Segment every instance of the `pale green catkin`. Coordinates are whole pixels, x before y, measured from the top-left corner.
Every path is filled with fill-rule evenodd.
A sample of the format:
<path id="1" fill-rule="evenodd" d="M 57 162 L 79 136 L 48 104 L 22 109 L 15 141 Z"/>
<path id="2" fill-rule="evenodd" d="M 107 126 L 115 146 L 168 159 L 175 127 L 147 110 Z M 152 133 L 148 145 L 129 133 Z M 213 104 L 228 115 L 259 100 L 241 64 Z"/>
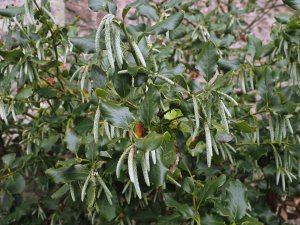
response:
<path id="1" fill-rule="evenodd" d="M 71 182 L 69 185 L 71 197 L 74 203 L 76 200 L 74 190 L 74 188 Z"/>
<path id="2" fill-rule="evenodd" d="M 217 91 L 217 93 L 225 98 L 231 102 L 235 105 L 238 106 L 238 104 L 235 99 L 234 99 L 230 96 L 222 92 Z"/>
<path id="3" fill-rule="evenodd" d="M 219 111 L 221 118 L 221 122 L 226 132 L 229 133 L 229 129 L 227 120 L 224 109 L 219 101 Z"/>
<path id="4" fill-rule="evenodd" d="M 117 164 L 116 169 L 116 175 L 118 179 L 120 176 L 121 168 L 123 164 L 124 160 L 126 156 L 133 146 L 129 146 L 128 148 L 124 150 L 124 151 L 120 157 Z"/>
<path id="5" fill-rule="evenodd" d="M 4 104 L 1 100 L 0 102 L 0 116 L 3 121 L 4 121 L 7 126 L 8 124 L 8 122 L 6 113 Z"/>
<path id="6" fill-rule="evenodd" d="M 129 177 L 132 183 L 136 182 L 135 181 L 134 170 L 134 155 L 135 149 L 133 148 L 131 148 L 129 152 L 128 159 L 128 169 Z"/>
<path id="7" fill-rule="evenodd" d="M 274 140 L 274 129 L 271 115 L 269 118 L 269 126 L 270 138 L 273 143 Z"/>
<path id="8" fill-rule="evenodd" d="M 89 174 L 86 179 L 82 188 L 81 197 L 81 201 L 83 202 L 85 198 L 86 192 L 86 188 L 87 190 L 88 185 L 91 175 Z"/>
<path id="9" fill-rule="evenodd" d="M 101 48 L 100 50 L 100 41 L 101 33 L 104 27 L 106 19 L 110 18 L 111 17 L 113 18 L 114 16 L 110 14 L 109 14 L 105 16 L 104 16 L 99 24 L 99 25 L 96 32 L 95 41 L 95 46 L 96 52 L 100 52 Z"/>
<path id="10" fill-rule="evenodd" d="M 148 168 L 145 156 L 142 158 L 141 165 L 143 174 L 145 182 L 147 185 L 148 186 L 150 186 L 150 182 L 148 174 Z"/>
<path id="11" fill-rule="evenodd" d="M 99 129 L 100 113 L 100 107 L 98 106 L 95 114 L 93 130 L 93 134 L 95 143 L 98 143 L 99 133 Z"/>
<path id="12" fill-rule="evenodd" d="M 204 124 L 205 135 L 206 141 L 206 146 L 207 160 L 207 164 L 209 168 L 211 166 L 211 162 L 213 153 L 212 148 L 212 143 L 210 130 L 208 125 L 206 121 Z"/>
<path id="13" fill-rule="evenodd" d="M 198 132 L 200 126 L 200 122 L 199 109 L 196 97 L 193 95 L 192 94 L 193 106 L 194 111 L 195 123 L 195 127 L 192 137 L 192 139 L 196 139 L 195 138 Z"/>
<path id="14" fill-rule="evenodd" d="M 137 44 L 133 41 L 132 42 L 132 46 L 135 53 L 138 59 L 144 68 L 145 66 L 146 68 L 146 63 L 141 51 L 140 50 Z"/>
<path id="15" fill-rule="evenodd" d="M 102 178 L 101 178 L 98 174 L 97 179 L 99 183 L 103 189 L 108 201 L 110 204 L 111 206 L 112 204 L 112 199 L 111 201 L 112 195 L 112 194 L 105 183 Z"/>
<path id="16" fill-rule="evenodd" d="M 25 0 L 24 8 L 25 10 L 25 14 L 28 20 L 29 24 L 34 24 L 35 22 L 33 14 L 32 4 L 31 0 Z"/>
<path id="17" fill-rule="evenodd" d="M 111 17 L 107 19 L 106 18 L 105 25 L 105 42 L 107 54 L 109 63 L 112 69 L 116 68 L 115 67 L 114 64 L 114 60 L 113 55 L 111 43 L 111 23 L 112 19 Z"/>
<path id="18" fill-rule="evenodd" d="M 295 133 L 294 132 L 292 126 L 288 117 L 285 117 L 286 124 L 291 134 Z"/>
<path id="19" fill-rule="evenodd" d="M 115 34 L 114 43 L 116 54 L 116 60 L 119 68 L 121 69 L 123 64 L 123 54 L 121 44 L 121 37 L 119 28 L 115 28 Z"/>
<path id="20" fill-rule="evenodd" d="M 133 168 L 134 184 L 135 190 L 137 195 L 139 199 L 142 199 L 141 189 L 140 189 L 138 177 L 137 170 L 136 162 L 134 158 L 133 159 L 133 165 L 132 163 Z"/>

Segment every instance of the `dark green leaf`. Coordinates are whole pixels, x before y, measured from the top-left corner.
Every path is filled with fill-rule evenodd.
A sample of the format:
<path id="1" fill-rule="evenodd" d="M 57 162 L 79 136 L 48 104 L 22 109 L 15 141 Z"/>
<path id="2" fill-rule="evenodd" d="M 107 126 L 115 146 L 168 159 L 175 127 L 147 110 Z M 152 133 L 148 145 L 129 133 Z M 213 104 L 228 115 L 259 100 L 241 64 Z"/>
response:
<path id="1" fill-rule="evenodd" d="M 56 183 L 69 183 L 73 181 L 84 181 L 87 176 L 89 172 L 89 170 L 84 166 L 79 164 L 68 167 L 62 167 L 57 169 L 51 168 L 47 170 L 46 169 L 46 174 L 50 176 L 54 181 Z"/>
<path id="2" fill-rule="evenodd" d="M 138 112 L 139 118 L 146 126 L 149 126 L 154 116 L 158 113 L 160 104 L 160 93 L 155 86 L 151 86 L 148 91 L 142 103 Z"/>
<path id="3" fill-rule="evenodd" d="M 194 211 L 192 207 L 187 205 L 188 204 L 183 204 L 178 202 L 169 195 L 166 194 L 165 197 L 165 204 L 169 207 L 176 208 L 176 209 L 183 217 L 187 219 L 191 219 L 195 217 L 195 215 Z"/>
<path id="4" fill-rule="evenodd" d="M 100 104 L 100 108 L 101 114 L 104 118 L 114 126 L 126 129 L 128 128 L 130 124 L 133 120 L 133 116 L 132 114 L 127 107 L 123 107 L 112 103 L 105 102 L 101 102 Z"/>
<path id="5" fill-rule="evenodd" d="M 157 149 L 162 145 L 164 138 L 164 136 L 155 132 L 151 132 L 151 133 L 144 137 L 145 138 L 140 138 L 136 140 L 136 144 L 137 148 L 142 150 L 145 151 L 149 151 Z"/>
<path id="6" fill-rule="evenodd" d="M 174 140 L 169 133 L 165 133 L 162 145 L 162 150 L 161 157 L 163 164 L 167 167 L 171 166 L 176 160 L 176 151 L 175 142 Z"/>
<path id="7" fill-rule="evenodd" d="M 162 34 L 170 30 L 172 30 L 176 28 L 181 22 L 184 17 L 184 15 L 182 12 L 178 12 L 173 15 L 172 15 L 165 20 L 161 21 L 157 23 L 153 26 L 147 29 L 146 32 L 150 34 Z"/>
<path id="8" fill-rule="evenodd" d="M 104 71 L 98 66 L 94 64 L 93 64 L 91 68 L 90 77 L 93 81 L 92 86 L 93 84 L 93 88 L 101 88 L 101 89 L 105 88 L 106 84 L 106 77 Z"/>
<path id="9" fill-rule="evenodd" d="M 237 220 L 243 218 L 246 214 L 246 213 L 248 206 L 248 202 L 245 196 L 245 190 L 244 185 L 238 180 L 234 180 L 236 181 L 229 181 L 226 190 L 227 195 L 226 196 L 226 200 L 228 204 L 228 209 L 230 213 L 230 216 L 232 220 Z"/>
<path id="10" fill-rule="evenodd" d="M 290 7 L 297 10 L 298 9 L 300 9 L 300 0 L 283 0 L 284 3 Z"/>
<path id="11" fill-rule="evenodd" d="M 140 14 L 149 18 L 150 19 L 157 21 L 159 18 L 159 16 L 158 16 L 156 11 L 155 8 L 149 5 L 142 5 L 137 8 L 137 9 Z"/>
<path id="12" fill-rule="evenodd" d="M 5 61 L 13 63 L 17 63 L 19 60 L 19 59 L 23 57 L 24 55 L 21 49 L 13 49 L 15 50 L 5 51 L 0 51 L 0 56 L 2 56 L 5 60 Z"/>
<path id="13" fill-rule="evenodd" d="M 128 74 L 119 74 L 115 73 L 114 76 L 113 81 L 115 89 L 120 96 L 124 98 L 125 97 L 130 93 L 131 85 L 131 76 Z"/>
<path id="14" fill-rule="evenodd" d="M 225 175 L 221 175 L 220 177 L 214 178 L 210 180 L 206 181 L 204 187 L 201 188 L 197 190 L 197 196 L 198 204 L 200 205 L 204 204 L 205 201 L 213 196 L 220 187 L 224 184 L 226 180 L 226 176 Z"/>
<path id="15" fill-rule="evenodd" d="M 71 41 L 77 51 L 78 50 L 79 52 L 88 53 L 94 53 L 95 51 L 95 35 L 93 34 L 90 35 L 82 37 L 75 37 L 71 38 Z"/>
<path id="16" fill-rule="evenodd" d="M 256 131 L 256 127 L 254 126 L 252 126 L 245 121 L 243 120 L 239 120 L 241 121 L 237 121 L 233 122 L 233 126 L 241 132 L 248 133 L 254 133 Z"/>
<path id="17" fill-rule="evenodd" d="M 30 96 L 32 95 L 33 91 L 32 87 L 26 87 L 28 88 L 23 88 L 23 89 L 19 91 L 15 98 L 18 100 L 25 99 L 26 99 Z"/>
<path id="18" fill-rule="evenodd" d="M 0 9 L 0 16 L 7 17 L 11 18 L 24 13 L 24 8 L 23 6 L 21 7 L 12 7 L 4 8 Z"/>
<path id="19" fill-rule="evenodd" d="M 60 198 L 69 191 L 69 185 L 67 184 L 65 184 L 61 187 L 55 192 L 51 195 L 51 198 L 55 199 L 59 199 Z"/>
<path id="20" fill-rule="evenodd" d="M 71 131 L 67 131 L 66 134 L 65 140 L 67 144 L 67 148 L 71 151 L 75 153 L 76 153 L 79 147 L 80 141 L 80 137 L 78 137 L 75 133 Z"/>
<path id="21" fill-rule="evenodd" d="M 156 157 L 157 159 L 156 164 L 152 165 L 151 164 L 150 176 L 150 180 L 152 184 L 153 182 L 156 187 L 160 187 L 165 184 L 165 179 L 166 175 L 169 170 L 162 162 L 161 157 L 161 151 L 156 150 Z"/>
<path id="22" fill-rule="evenodd" d="M 17 175 L 11 176 L 7 179 L 5 185 L 6 183 L 6 189 L 10 192 L 8 193 L 15 194 L 19 194 L 23 192 L 25 188 L 25 180 L 23 176 L 19 174 L 15 174 Z"/>
<path id="23" fill-rule="evenodd" d="M 201 51 L 199 56 L 199 60 L 196 63 L 196 69 L 204 76 L 207 81 L 209 81 L 215 73 L 217 69 L 218 65 L 218 55 L 217 50 L 215 46 L 212 42 L 206 42 Z"/>

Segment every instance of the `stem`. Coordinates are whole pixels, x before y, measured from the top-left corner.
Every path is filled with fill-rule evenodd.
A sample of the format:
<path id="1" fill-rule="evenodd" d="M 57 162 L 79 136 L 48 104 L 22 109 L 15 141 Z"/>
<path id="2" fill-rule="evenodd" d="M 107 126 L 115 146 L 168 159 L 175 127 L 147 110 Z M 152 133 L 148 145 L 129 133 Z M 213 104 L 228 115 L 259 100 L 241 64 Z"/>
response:
<path id="1" fill-rule="evenodd" d="M 126 37 L 126 38 L 128 41 L 132 50 L 134 49 L 133 45 L 132 44 L 132 40 L 128 32 L 127 31 L 126 26 L 125 28 L 125 24 L 123 21 L 121 28 L 122 26 L 122 29 Z M 132 53 L 137 65 L 140 65 L 140 63 L 137 56 L 135 51 L 132 51 Z"/>
<path id="2" fill-rule="evenodd" d="M 58 60 L 58 52 L 54 33 L 47 21 L 45 23 L 47 26 L 51 34 L 52 39 L 52 43 L 55 54 L 55 58 L 57 62 Z M 63 89 L 64 89 L 64 85 L 60 79 L 59 76 L 59 68 L 57 65 L 56 70 L 56 77 L 60 84 L 62 88 Z M 43 11 L 40 7 L 36 1 L 37 0 L 33 0 L 33 1 L 35 5 L 39 11 Z"/>

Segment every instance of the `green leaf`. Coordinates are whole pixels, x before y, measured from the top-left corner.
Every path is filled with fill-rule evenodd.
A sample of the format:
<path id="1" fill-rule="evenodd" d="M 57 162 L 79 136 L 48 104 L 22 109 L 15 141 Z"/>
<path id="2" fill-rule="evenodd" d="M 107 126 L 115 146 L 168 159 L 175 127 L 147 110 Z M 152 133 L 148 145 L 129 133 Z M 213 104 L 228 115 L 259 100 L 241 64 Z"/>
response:
<path id="1" fill-rule="evenodd" d="M 106 5 L 106 4 L 104 0 L 89 0 L 88 3 L 89 8 L 94 11 L 96 12 L 100 10 L 104 10 Z"/>
<path id="2" fill-rule="evenodd" d="M 146 94 L 146 95 L 138 111 L 138 113 L 140 120 L 145 124 L 143 125 L 149 126 L 154 116 L 158 113 L 160 104 L 160 93 L 155 86 L 151 86 Z"/>
<path id="3" fill-rule="evenodd" d="M 178 12 L 173 15 L 169 16 L 166 20 L 161 21 L 157 23 L 153 26 L 147 29 L 146 32 L 149 34 L 162 34 L 170 30 L 172 30 L 174 29 L 180 24 L 184 17 L 184 15 L 182 12 Z"/>
<path id="4" fill-rule="evenodd" d="M 182 184 L 182 189 L 186 192 L 190 194 L 192 194 L 193 193 L 195 188 L 194 179 L 190 177 L 185 177 Z"/>
<path id="5" fill-rule="evenodd" d="M 53 135 L 49 137 L 42 140 L 41 145 L 41 147 L 45 149 L 46 151 L 50 151 L 54 145 L 58 140 L 59 139 L 59 135 Z"/>
<path id="6" fill-rule="evenodd" d="M 156 164 L 152 165 L 151 164 L 150 177 L 149 175 L 152 184 L 153 182 L 156 188 L 160 187 L 165 184 L 165 179 L 166 175 L 169 170 L 162 162 L 161 157 L 161 151 L 156 151 L 156 155 L 157 161 L 156 159 Z"/>
<path id="7" fill-rule="evenodd" d="M 88 209 L 91 209 L 93 207 L 96 197 L 96 186 L 95 181 L 94 181 L 90 182 L 90 183 L 87 189 L 87 201 L 86 199 L 87 203 Z"/>
<path id="8" fill-rule="evenodd" d="M 33 88 L 31 87 L 27 87 L 22 89 L 18 92 L 18 93 L 15 98 L 18 100 L 25 99 L 26 99 L 31 96 L 33 92 Z"/>
<path id="9" fill-rule="evenodd" d="M 164 138 L 164 136 L 155 132 L 152 132 L 143 138 L 139 138 L 136 140 L 136 144 L 137 148 L 142 150 L 145 151 L 149 151 L 157 149 L 162 145 Z"/>
<path id="10" fill-rule="evenodd" d="M 227 60 L 222 58 L 218 60 L 218 65 L 220 68 L 221 69 L 226 71 L 235 70 L 239 69 L 240 67 L 240 61 L 236 59 L 234 60 Z"/>
<path id="11" fill-rule="evenodd" d="M 69 191 L 69 185 L 67 184 L 65 184 L 61 187 L 55 192 L 51 195 L 51 198 L 55 199 L 59 199 L 60 198 Z"/>
<path id="12" fill-rule="evenodd" d="M 260 50 L 262 47 L 262 41 L 256 37 L 252 35 L 251 34 L 248 38 L 248 52 L 252 57 L 257 58 L 257 55 Z"/>
<path id="13" fill-rule="evenodd" d="M 15 50 L 5 51 L 0 51 L 0 56 L 2 56 L 5 60 L 6 61 L 11 63 L 15 63 L 16 64 L 24 55 L 21 49 L 13 49 Z"/>
<path id="14" fill-rule="evenodd" d="M 100 215 L 108 221 L 112 221 L 115 217 L 116 218 L 118 211 L 118 201 L 117 197 L 118 195 L 115 190 L 111 190 L 113 196 L 112 199 L 113 204 L 110 204 L 107 199 L 105 195 L 105 194 L 102 193 L 99 200 L 96 201 L 96 205 L 97 203 L 100 210 Z"/>
<path id="15" fill-rule="evenodd" d="M 67 131 L 66 134 L 65 140 L 67 144 L 67 148 L 71 151 L 75 153 L 78 150 L 80 142 L 80 138 L 73 132 L 71 131 Z"/>
<path id="16" fill-rule="evenodd" d="M 93 88 L 99 88 L 104 89 L 106 85 L 106 79 L 105 72 L 97 65 L 93 64 L 91 68 L 90 77 L 93 81 L 92 86 L 93 84 Z"/>
<path id="17" fill-rule="evenodd" d="M 23 6 L 21 7 L 14 7 L 4 8 L 0 9 L 0 16 L 7 17 L 11 18 L 24 13 L 24 8 Z"/>
<path id="18" fill-rule="evenodd" d="M 116 7 L 115 3 L 111 0 L 89 0 L 88 3 L 90 9 L 96 12 L 101 11 L 105 11 L 114 14 L 116 13 Z"/>
<path id="19" fill-rule="evenodd" d="M 204 187 L 198 189 L 196 194 L 197 196 L 198 204 L 200 205 L 204 204 L 205 201 L 213 196 L 220 187 L 223 186 L 226 180 L 226 176 L 225 175 L 221 175 L 220 177 L 214 178 L 210 180 L 206 181 Z"/>
<path id="20" fill-rule="evenodd" d="M 48 99 L 53 98 L 57 96 L 57 90 L 53 88 L 49 87 L 44 87 L 46 88 L 39 88 L 37 91 L 37 92 L 40 96 Z"/>
<path id="21" fill-rule="evenodd" d="M 187 205 L 187 204 L 180 203 L 178 202 L 167 194 L 164 195 L 165 199 L 165 204 L 169 207 L 176 208 L 177 211 L 186 219 L 191 219 L 195 217 L 195 215 L 194 211 L 192 207 Z"/>
<path id="22" fill-rule="evenodd" d="M 217 50 L 215 46 L 212 42 L 208 41 L 210 42 L 205 43 L 199 55 L 199 59 L 196 63 L 196 68 L 204 77 L 208 82 L 211 78 L 212 78 L 216 71 L 218 66 L 218 55 Z"/>
<path id="23" fill-rule="evenodd" d="M 205 214 L 205 216 L 201 217 L 201 225 L 224 225 L 224 219 L 221 217 L 217 215 L 213 214 Z"/>
<path id="24" fill-rule="evenodd" d="M 89 172 L 89 170 L 84 166 L 80 164 L 76 164 L 78 165 L 73 165 L 69 167 L 62 167 L 57 169 L 51 168 L 46 170 L 46 174 L 50 176 L 54 181 L 56 183 L 69 183 L 73 181 L 84 181 L 87 176 Z"/>
<path id="25" fill-rule="evenodd" d="M 164 115 L 164 118 L 168 120 L 173 120 L 179 117 L 183 116 L 183 115 L 180 109 L 172 109 L 172 110 Z"/>
<path id="26" fill-rule="evenodd" d="M 300 0 L 283 0 L 284 3 L 290 7 L 296 10 L 299 9 L 300 9 Z"/>
<path id="27" fill-rule="evenodd" d="M 162 146 L 162 150 L 161 157 L 162 161 L 166 167 L 168 167 L 172 165 L 176 160 L 176 151 L 175 142 L 171 135 L 167 132 L 164 135 L 163 143 Z"/>
<path id="28" fill-rule="evenodd" d="M 7 153 L 9 154 L 4 154 L 6 155 L 2 156 L 2 160 L 5 166 L 8 167 L 13 163 L 16 157 L 16 153 Z"/>
<path id="29" fill-rule="evenodd" d="M 130 93 L 131 87 L 131 76 L 128 74 L 119 74 L 115 73 L 114 76 L 113 81 L 116 92 L 122 97 L 124 98 L 125 97 Z"/>
<path id="30" fill-rule="evenodd" d="M 127 107 L 123 107 L 112 103 L 105 102 L 101 102 L 100 105 L 101 115 L 109 122 L 114 126 L 126 129 L 128 128 L 130 124 L 133 120 L 133 116 L 132 114 Z"/>
<path id="31" fill-rule="evenodd" d="M 7 179 L 5 184 L 6 188 L 9 192 L 9 193 L 14 194 L 19 194 L 23 192 L 25 188 L 25 180 L 23 176 L 19 174 L 15 174 L 17 175 L 11 176 Z"/>
<path id="32" fill-rule="evenodd" d="M 149 5 L 142 5 L 138 7 L 137 8 L 138 12 L 142 15 L 148 17 L 148 18 L 153 20 L 155 21 L 159 20 L 159 16 L 158 16 L 156 11 L 154 7 Z"/>
<path id="33" fill-rule="evenodd" d="M 278 104 L 271 107 L 270 107 L 272 111 L 272 112 L 280 114 L 293 114 L 295 111 L 297 107 L 297 104 L 294 102 L 288 102 L 284 104 Z"/>
<path id="34" fill-rule="evenodd" d="M 238 131 L 246 133 L 254 133 L 256 131 L 256 127 L 254 126 L 252 126 L 249 124 L 244 120 L 239 120 L 241 121 L 235 121 L 234 120 L 233 125 Z"/>
<path id="35" fill-rule="evenodd" d="M 87 53 L 94 53 L 95 51 L 95 34 L 90 34 L 90 35 L 82 37 L 74 37 L 70 39 L 76 50 L 80 52 Z"/>
<path id="36" fill-rule="evenodd" d="M 245 190 L 244 185 L 238 180 L 234 180 L 236 181 L 229 181 L 227 186 L 226 189 L 226 200 L 228 204 L 228 209 L 230 214 L 230 218 L 233 220 L 237 220 L 243 218 L 246 214 L 246 213 L 248 206 L 248 202 L 245 196 Z"/>
<path id="37" fill-rule="evenodd" d="M 229 133 L 223 132 L 218 130 L 216 135 L 215 137 L 217 141 L 221 143 L 225 143 L 229 142 L 234 138 L 233 136 L 228 134 Z"/>

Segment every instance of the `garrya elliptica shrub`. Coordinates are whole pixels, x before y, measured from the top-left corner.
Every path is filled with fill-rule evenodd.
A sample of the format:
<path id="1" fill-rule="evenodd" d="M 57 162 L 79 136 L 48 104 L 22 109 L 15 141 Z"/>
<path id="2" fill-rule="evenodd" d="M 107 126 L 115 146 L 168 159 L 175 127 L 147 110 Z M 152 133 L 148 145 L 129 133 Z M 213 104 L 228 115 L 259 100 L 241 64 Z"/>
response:
<path id="1" fill-rule="evenodd" d="M 225 224 L 239 225 L 278 224 L 283 223 L 276 209 L 282 199 L 290 199 L 299 195 L 300 161 L 300 122 L 299 118 L 300 74 L 300 4 L 298 0 L 284 0 L 285 4 L 293 9 L 291 14 L 277 16 L 271 32 L 272 40 L 266 44 L 251 34 L 244 19 L 246 14 L 257 9 L 256 1 L 244 1 L 245 9 L 236 8 L 235 1 L 228 1 L 228 5 L 216 1 L 202 1 L 204 7 L 192 0 L 173 0 L 157 2 L 138 0 L 128 5 L 116 16 L 117 8 L 114 2 L 106 0 L 89 0 L 89 9 L 106 13 L 95 31 L 86 36 L 78 36 L 77 20 L 63 27 L 58 26 L 51 13 L 48 1 L 26 0 L 24 6 L 1 9 L 0 14 L 8 29 L 5 39 L 0 43 L 0 150 L 1 158 L 0 183 L 1 191 L 0 224 L 112 224 L 144 225 Z M 203 8 L 218 2 L 208 13 L 202 13 Z"/>

